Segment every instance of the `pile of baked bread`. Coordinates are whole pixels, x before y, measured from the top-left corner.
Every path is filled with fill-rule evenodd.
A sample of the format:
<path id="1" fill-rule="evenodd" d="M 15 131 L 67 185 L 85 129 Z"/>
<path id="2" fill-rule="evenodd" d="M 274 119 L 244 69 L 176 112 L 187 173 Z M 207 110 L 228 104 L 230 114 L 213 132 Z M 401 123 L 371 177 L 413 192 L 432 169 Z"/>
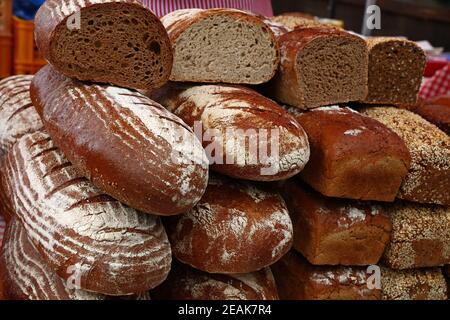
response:
<path id="1" fill-rule="evenodd" d="M 425 61 L 424 52 L 412 42 L 395 38 L 364 39 L 352 33 L 293 16 L 286 26 L 249 13 L 228 9 L 176 11 L 160 19 L 135 0 L 47 0 L 35 17 L 37 47 L 49 63 L 34 76 L 14 76 L 0 81 L 0 210 L 8 222 L 0 258 L 0 294 L 6 299 L 251 299 L 448 299 L 444 267 L 450 263 L 450 137 L 436 126 L 403 106 L 416 103 Z M 300 26 L 291 25 L 297 18 Z"/>

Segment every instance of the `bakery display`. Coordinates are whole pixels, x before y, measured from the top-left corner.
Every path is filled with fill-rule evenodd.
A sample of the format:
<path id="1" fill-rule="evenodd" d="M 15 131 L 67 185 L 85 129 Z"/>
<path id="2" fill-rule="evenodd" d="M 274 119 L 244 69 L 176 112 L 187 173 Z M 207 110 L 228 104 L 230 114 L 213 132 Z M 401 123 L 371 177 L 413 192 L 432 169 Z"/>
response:
<path id="1" fill-rule="evenodd" d="M 208 187 L 201 201 L 192 209 L 182 215 L 170 217 L 165 221 L 174 256 L 182 262 L 188 264 L 197 269 L 211 273 L 246 273 L 256 271 L 271 265 L 285 254 L 290 248 L 292 244 L 292 224 L 285 203 L 280 195 L 266 187 L 243 181 L 236 181 L 220 176 L 211 176 Z"/>
<path id="2" fill-rule="evenodd" d="M 424 205 L 400 201 L 386 208 L 392 220 L 393 227 L 390 241 L 384 254 L 384 262 L 390 267 L 394 269 L 404 269 L 441 266 L 446 264 L 450 264 L 450 208 L 436 205 Z"/>
<path id="3" fill-rule="evenodd" d="M 448 296 L 445 280 L 441 270 L 438 268 L 412 269 L 408 270 L 395 270 L 385 267 L 381 268 L 382 300 L 446 300 Z"/>
<path id="4" fill-rule="evenodd" d="M 381 298 L 381 290 L 374 288 L 370 289 L 368 285 L 369 277 L 365 267 L 331 266 L 316 266 L 312 265 L 298 253 L 292 250 L 271 267 L 277 284 L 279 296 L 281 300 L 377 300 Z"/>
<path id="5" fill-rule="evenodd" d="M 164 215 L 180 214 L 192 208 L 200 199 L 207 185 L 208 161 L 201 144 L 196 138 L 192 130 L 180 119 L 152 100 L 137 92 L 117 87 L 86 84 L 63 76 L 50 66 L 45 66 L 35 76 L 31 85 L 31 98 L 44 123 L 46 129 L 56 144 L 79 171 L 101 190 L 129 206 L 151 214 Z"/>
<path id="6" fill-rule="evenodd" d="M 281 64 L 276 76 L 264 87 L 264 92 L 277 101 L 304 109 L 314 108 L 326 105 L 359 100 L 363 100 L 367 93 L 367 67 L 368 55 L 366 43 L 363 39 L 347 32 L 328 28 L 315 27 L 297 29 L 278 37 L 281 54 Z"/>
<path id="7" fill-rule="evenodd" d="M 158 300 L 278 300 L 277 288 L 270 268 L 265 268 L 261 270 L 250 273 L 238 274 L 212 274 L 200 271 L 183 264 L 174 261 L 171 271 L 166 281 L 151 292 L 152 298 Z"/>
<path id="8" fill-rule="evenodd" d="M 410 160 L 410 156 L 404 142 L 392 131 L 381 123 L 349 108 L 343 108 L 336 106 L 328 106 L 301 113 L 296 112 L 296 119 L 305 130 L 308 136 L 311 151 L 310 160 L 300 174 L 301 178 L 318 191 L 327 196 L 353 199 L 387 201 L 393 201 L 404 178 L 408 172 Z"/>
<path id="9" fill-rule="evenodd" d="M 412 159 L 409 171 L 401 186 L 398 197 L 405 200 L 423 203 L 432 203 L 450 206 L 450 137 L 433 125 L 421 117 L 407 110 L 394 108 L 387 106 L 378 106 L 361 109 L 362 113 L 384 124 L 400 136 L 405 142 L 409 150 Z"/>
<path id="10" fill-rule="evenodd" d="M 160 19 L 166 28 L 173 46 L 174 56 L 174 62 L 170 80 L 175 81 L 200 82 L 218 82 L 240 84 L 259 84 L 267 82 L 274 76 L 280 61 L 278 46 L 274 35 L 262 19 L 250 13 L 233 9 L 185 9 L 172 12 Z"/>
<path id="11" fill-rule="evenodd" d="M 64 75 L 81 80 L 109 83 L 129 88 L 144 89 L 158 88 L 168 81 L 171 72 L 173 57 L 169 38 L 161 22 L 151 11 L 142 6 L 141 1 L 133 0 L 104 0 L 86 1 L 64 0 L 46 0 L 35 16 L 35 27 L 36 43 L 42 56 Z"/>
<path id="12" fill-rule="evenodd" d="M 300 252 L 311 263 L 315 265 L 345 265 L 352 266 L 377 264 L 383 254 L 390 237 L 392 226 L 390 218 L 384 211 L 382 206 L 374 203 L 325 197 L 302 183 L 291 179 L 282 186 L 282 195 L 286 202 L 293 225 L 294 235 L 293 248 Z"/>
<path id="13" fill-rule="evenodd" d="M 416 103 L 417 97 L 422 79 L 423 72 L 425 67 L 425 54 L 421 48 L 414 42 L 399 38 L 379 37 L 376 37 L 367 39 L 367 44 L 369 51 L 368 76 L 368 93 L 366 97 L 360 100 L 366 103 L 377 104 L 395 104 Z"/>
<path id="14" fill-rule="evenodd" d="M 29 87 L 33 77 L 29 75 L 13 76 L 0 80 L 0 160 L 5 155 L 15 142 L 19 138 L 25 134 L 33 132 L 37 130 L 42 129 L 43 125 L 31 102 L 29 94 Z"/>
<path id="15" fill-rule="evenodd" d="M 2 189 L 5 193 L 5 198 L 9 200 L 9 206 L 23 225 L 31 240 L 53 270 L 65 281 L 76 272 L 82 289 L 109 295 L 126 295 L 145 291 L 158 285 L 165 279 L 170 269 L 171 255 L 170 245 L 165 231 L 158 217 L 138 212 L 107 196 L 91 184 L 86 178 L 82 177 L 54 144 L 47 133 L 37 132 L 22 137 L 7 154 L 1 173 Z"/>
<path id="16" fill-rule="evenodd" d="M 291 115 L 276 103 L 251 89 L 239 86 L 225 85 L 182 85 L 172 84 L 151 96 L 192 127 L 200 126 L 202 140 L 213 170 L 236 178 L 260 181 L 269 181 L 285 179 L 295 175 L 303 169 L 309 158 L 309 148 L 308 139 L 303 129 Z"/>

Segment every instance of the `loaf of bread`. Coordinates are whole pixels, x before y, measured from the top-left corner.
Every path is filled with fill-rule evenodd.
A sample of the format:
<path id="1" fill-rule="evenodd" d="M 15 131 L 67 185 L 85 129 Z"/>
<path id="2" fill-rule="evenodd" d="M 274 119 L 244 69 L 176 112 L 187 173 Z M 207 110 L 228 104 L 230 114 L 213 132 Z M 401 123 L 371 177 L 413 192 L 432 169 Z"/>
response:
<path id="1" fill-rule="evenodd" d="M 279 297 L 283 300 L 377 300 L 381 298 L 381 290 L 369 286 L 369 275 L 365 267 L 329 266 L 316 266 L 312 265 L 298 253 L 292 250 L 271 267 L 277 284 Z"/>
<path id="2" fill-rule="evenodd" d="M 450 208 L 436 205 L 423 205 L 398 201 L 398 202 L 386 208 L 392 220 L 393 228 L 390 241 L 384 254 L 384 261 L 390 267 L 396 269 L 403 269 L 441 266 L 446 264 L 450 264 Z"/>
<path id="3" fill-rule="evenodd" d="M 391 104 L 414 103 L 416 102 L 421 83 L 426 60 L 423 50 L 414 42 L 398 38 L 375 37 L 367 39 L 367 44 L 369 51 L 368 74 L 368 92 L 367 97 L 360 99 L 366 103 L 379 104 Z"/>
<path id="4" fill-rule="evenodd" d="M 385 267 L 381 267 L 382 300 L 446 300 L 448 296 L 447 291 L 446 282 L 441 270 L 439 268 L 402 270 L 395 270 Z"/>
<path id="5" fill-rule="evenodd" d="M 335 106 L 318 108 L 304 113 L 297 112 L 296 118 L 305 130 L 309 139 L 311 150 L 310 160 L 300 174 L 303 179 L 316 190 L 327 196 L 353 199 L 387 201 L 394 200 L 403 179 L 409 170 L 410 156 L 404 142 L 396 134 L 381 123 L 348 108 L 342 108 Z"/>
<path id="6" fill-rule="evenodd" d="M 35 16 L 35 29 L 36 43 L 43 57 L 66 76 L 82 80 L 109 83 L 125 87 L 141 89 L 148 89 L 161 87 L 169 79 L 173 62 L 173 58 L 170 40 L 161 22 L 150 10 L 143 7 L 140 0 L 92 0 L 88 1 L 68 0 L 46 0 Z"/>
<path id="7" fill-rule="evenodd" d="M 294 231 L 294 239 L 293 248 L 300 252 L 311 263 L 315 265 L 370 265 L 378 263 L 389 240 L 392 225 L 389 217 L 383 210 L 381 206 L 372 203 L 326 197 L 314 191 L 304 184 L 291 179 L 282 186 L 282 195 L 286 202 L 293 225 Z"/>
<path id="8" fill-rule="evenodd" d="M 158 217 L 138 212 L 105 195 L 91 184 L 86 178 L 82 177 L 54 144 L 46 133 L 38 132 L 22 137 L 7 154 L 1 174 L 2 188 L 14 211 L 32 241 L 50 267 L 64 280 L 77 278 L 81 288 L 85 290 L 110 295 L 125 295 L 145 291 L 158 285 L 165 279 L 170 269 L 171 257 L 170 245 L 164 229 Z"/>
<path id="9" fill-rule="evenodd" d="M 160 300 L 278 300 L 277 288 L 270 268 L 265 268 L 261 270 L 250 273 L 225 275 L 221 274 L 211 274 L 194 269 L 184 264 L 174 262 L 170 273 L 166 281 L 151 292 L 153 299 Z"/>
<path id="10" fill-rule="evenodd" d="M 292 224 L 284 202 L 281 196 L 265 187 L 242 181 L 237 181 L 217 176 L 211 176 L 208 187 L 201 201 L 192 209 L 185 214 L 168 218 L 167 226 L 174 256 L 182 262 L 188 264 L 197 269 L 211 273 L 246 273 L 259 270 L 272 264 L 285 254 L 290 248 L 292 244 Z"/>
<path id="11" fill-rule="evenodd" d="M 264 89 L 266 94 L 278 101 L 303 109 L 307 109 L 331 104 L 340 103 L 364 99 L 367 93 L 367 68 L 368 54 L 365 41 L 361 38 L 347 32 L 329 28 L 316 27 L 298 29 L 283 35 L 278 38 L 281 54 L 281 65 L 276 75 Z"/>
<path id="12" fill-rule="evenodd" d="M 431 123 L 435 125 L 443 131 L 448 135 L 450 135 L 450 102 L 447 104 L 438 100 L 435 102 L 424 102 L 413 105 L 409 108 L 405 108 L 419 115 Z"/>
<path id="13" fill-rule="evenodd" d="M 423 203 L 432 203 L 450 206 L 450 137 L 433 125 L 421 117 L 407 110 L 390 107 L 385 107 L 376 107 L 361 109 L 362 113 L 382 123 L 397 133 L 405 142 L 409 150 L 412 159 L 410 168 L 408 174 L 402 184 L 398 197 L 406 200 Z"/>
<path id="14" fill-rule="evenodd" d="M 46 66 L 37 73 L 31 84 L 31 98 L 42 119 L 47 130 L 56 144 L 79 171 L 101 190 L 122 202 L 143 212 L 161 215 L 179 214 L 188 210 L 200 199 L 207 185 L 208 171 L 208 160 L 200 143 L 190 128 L 180 119 L 158 104 L 138 92 L 111 86 L 90 85 L 64 77 L 50 66 Z"/>
<path id="15" fill-rule="evenodd" d="M 28 238 L 25 230 L 17 219 L 13 218 L 10 223 L 5 238 L 5 242 L 0 255 L 0 289 L 4 299 L 13 300 L 100 300 L 111 299 L 107 296 L 89 292 L 77 288 L 76 278 L 65 281 L 58 277 L 45 261 Z M 149 300 L 149 293 L 132 296 L 128 299 L 139 300 Z"/>
<path id="16" fill-rule="evenodd" d="M 25 134 L 33 132 L 37 130 L 42 129 L 43 125 L 38 115 L 34 109 L 29 94 L 29 89 L 32 77 L 28 75 L 19 75 L 6 78 L 0 81 L 0 160 L 18 139 Z"/>
<path id="17" fill-rule="evenodd" d="M 207 10 L 195 9 L 186 9 L 172 12 L 165 16 L 161 20 L 168 32 L 174 51 L 174 63 L 170 80 L 175 81 L 202 82 L 216 82 L 240 84 L 259 84 L 267 82 L 274 76 L 279 64 L 279 49 L 274 35 L 262 19 L 252 14 L 238 10 L 230 9 L 211 9 Z"/>
<path id="18" fill-rule="evenodd" d="M 182 85 L 172 84 L 150 96 L 159 102 L 182 119 L 195 130 L 203 144 L 212 165 L 212 169 L 226 175 L 242 179 L 265 181 L 279 180 L 289 178 L 302 170 L 309 158 L 309 146 L 306 134 L 294 117 L 273 101 L 248 88 L 229 85 Z"/>

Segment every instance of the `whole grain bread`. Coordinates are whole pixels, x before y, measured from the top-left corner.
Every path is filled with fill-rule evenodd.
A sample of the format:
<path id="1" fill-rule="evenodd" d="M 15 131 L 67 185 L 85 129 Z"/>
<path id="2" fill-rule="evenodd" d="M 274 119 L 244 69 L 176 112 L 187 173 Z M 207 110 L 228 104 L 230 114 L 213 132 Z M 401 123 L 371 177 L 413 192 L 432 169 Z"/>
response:
<path id="1" fill-rule="evenodd" d="M 216 171 L 236 178 L 260 181 L 271 181 L 285 179 L 297 174 L 303 169 L 309 158 L 309 146 L 306 134 L 302 128 L 292 116 L 276 103 L 251 89 L 239 86 L 227 85 L 183 85 L 171 84 L 150 96 L 163 105 L 193 128 L 200 128 L 196 132 L 202 142 L 210 160 L 211 168 Z"/>
<path id="2" fill-rule="evenodd" d="M 407 110 L 395 108 L 387 106 L 372 107 L 364 108 L 360 112 L 382 123 L 398 134 L 404 141 L 411 155 L 412 161 L 407 175 L 403 182 L 398 195 L 399 198 L 415 202 L 426 203 L 432 203 L 450 206 L 450 137 L 438 128 L 421 117 Z"/>
<path id="3" fill-rule="evenodd" d="M 278 37 L 281 54 L 281 65 L 276 75 L 263 89 L 266 94 L 278 101 L 303 109 L 307 109 L 327 105 L 352 101 L 363 100 L 367 93 L 367 75 L 368 53 L 365 41 L 358 36 L 337 29 L 318 27 L 296 29 Z"/>
<path id="4" fill-rule="evenodd" d="M 122 202 L 144 212 L 160 215 L 168 215 L 179 214 L 192 208 L 200 199 L 207 185 L 208 171 L 208 160 L 200 143 L 190 128 L 180 119 L 158 104 L 138 92 L 118 87 L 86 84 L 63 76 L 50 66 L 46 66 L 37 73 L 31 85 L 31 98 L 44 123 L 46 129 L 56 144 L 79 171 L 101 190 Z"/>
<path id="5" fill-rule="evenodd" d="M 267 82 L 274 76 L 279 64 L 279 50 L 275 37 L 270 28 L 264 23 L 263 19 L 247 12 L 233 9 L 186 9 L 174 11 L 161 19 L 168 32 L 174 51 L 174 63 L 170 80 L 175 81 L 202 82 L 218 82 L 240 84 L 259 84 Z"/>
<path id="6" fill-rule="evenodd" d="M 248 182 L 234 180 L 218 176 L 212 176 L 205 194 L 200 202 L 192 209 L 183 215 L 170 217 L 166 221 L 166 226 L 172 246 L 174 256 L 180 261 L 205 272 L 226 274 L 254 272 L 272 264 L 284 255 L 290 248 L 292 244 L 292 224 L 283 199 L 269 187 L 259 186 Z"/>
<path id="7" fill-rule="evenodd" d="M 161 87 L 169 78 L 171 71 L 173 60 L 171 45 L 167 33 L 158 18 L 148 9 L 142 6 L 141 1 L 133 0 L 91 0 L 87 1 L 73 0 L 47 0 L 39 9 L 34 20 L 36 43 L 43 57 L 66 76 L 75 78 L 80 80 L 110 83 L 120 86 L 139 89 L 149 89 Z"/>
<path id="8" fill-rule="evenodd" d="M 165 279 L 170 269 L 171 257 L 170 245 L 165 231 L 158 217 L 136 211 L 124 205 L 95 188 L 86 178 L 82 177 L 64 155 L 53 143 L 49 135 L 43 132 L 36 132 L 22 137 L 8 153 L 1 171 L 1 189 L 18 219 L 24 227 L 30 239 L 49 266 L 64 280 L 77 280 L 79 287 L 85 290 L 110 295 L 126 295 L 145 291 L 158 285 Z"/>

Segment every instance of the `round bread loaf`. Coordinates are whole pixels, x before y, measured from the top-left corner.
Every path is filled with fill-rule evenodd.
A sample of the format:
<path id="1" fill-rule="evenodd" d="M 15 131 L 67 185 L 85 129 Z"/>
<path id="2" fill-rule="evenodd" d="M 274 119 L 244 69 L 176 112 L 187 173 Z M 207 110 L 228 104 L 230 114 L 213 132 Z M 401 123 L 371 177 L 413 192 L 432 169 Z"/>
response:
<path id="1" fill-rule="evenodd" d="M 192 266 L 197 269 L 211 273 L 246 273 L 259 270 L 274 263 L 290 249 L 293 239 L 293 227 L 283 199 L 276 193 L 259 186 L 246 182 L 235 181 L 224 177 L 212 176 L 205 194 L 202 199 L 193 209 L 182 215 L 168 218 L 167 222 L 169 237 L 172 244 L 174 256 L 181 261 Z"/>
<path id="2" fill-rule="evenodd" d="M 153 89 L 162 86 L 170 77 L 173 60 L 172 49 L 168 35 L 159 19 L 138 0 L 46 0 L 35 16 L 35 27 L 36 43 L 43 57 L 66 76 L 80 80 L 110 83 L 124 87 L 140 89 Z"/>
<path id="3" fill-rule="evenodd" d="M 7 154 L 1 173 L 1 188 L 5 193 L 5 198 L 24 227 L 30 239 L 51 268 L 64 280 L 76 280 L 79 287 L 85 290 L 110 295 L 127 295 L 148 290 L 160 284 L 169 274 L 171 259 L 171 249 L 166 233 L 158 217 L 139 212 L 106 195 L 91 184 L 86 178 L 82 177 L 54 144 L 49 136 L 42 132 L 36 132 L 22 137 Z"/>
<path id="4" fill-rule="evenodd" d="M 194 269 L 184 264 L 174 262 L 170 273 L 166 281 L 151 292 L 153 298 L 157 300 L 278 300 L 278 295 L 275 281 L 270 268 L 265 268 L 259 271 L 250 273 L 225 275 L 221 274 L 211 274 Z"/>
<path id="5" fill-rule="evenodd" d="M 180 119 L 155 102 L 136 91 L 110 86 L 90 85 L 64 77 L 50 66 L 46 66 L 37 73 L 31 85 L 31 98 L 53 140 L 79 172 L 101 190 L 131 207 L 147 213 L 159 215 L 170 215 L 179 214 L 190 209 L 199 201 L 207 186 L 208 172 L 208 160 L 200 142 L 190 128 Z"/>

